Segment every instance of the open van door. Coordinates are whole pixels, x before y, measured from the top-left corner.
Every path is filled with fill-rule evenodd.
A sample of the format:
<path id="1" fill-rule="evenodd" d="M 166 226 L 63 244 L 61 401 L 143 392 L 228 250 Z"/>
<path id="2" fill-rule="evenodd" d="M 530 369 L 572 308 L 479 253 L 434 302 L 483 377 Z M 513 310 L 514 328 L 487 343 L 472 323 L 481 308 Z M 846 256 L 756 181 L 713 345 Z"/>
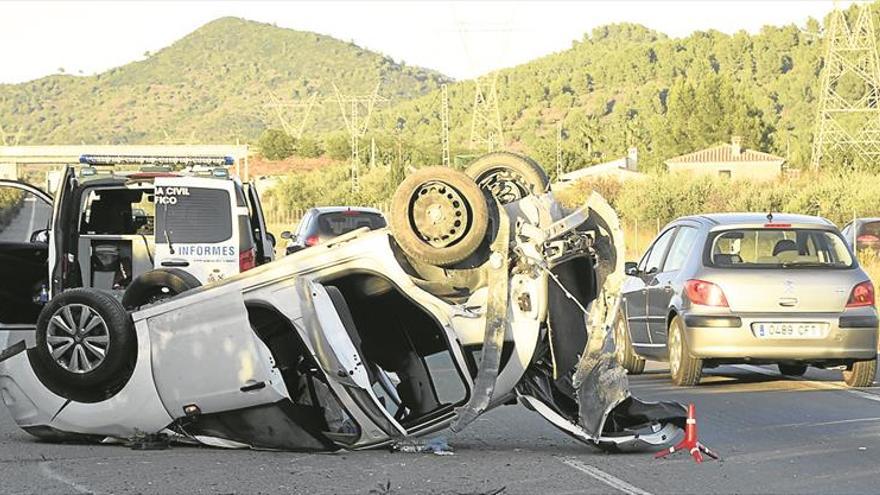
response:
<path id="1" fill-rule="evenodd" d="M 244 183 L 243 187 L 247 199 L 251 229 L 254 236 L 256 247 L 258 264 L 262 264 L 270 262 L 274 260 L 275 239 L 267 230 L 266 224 L 258 192 L 256 186 L 251 183 Z"/>

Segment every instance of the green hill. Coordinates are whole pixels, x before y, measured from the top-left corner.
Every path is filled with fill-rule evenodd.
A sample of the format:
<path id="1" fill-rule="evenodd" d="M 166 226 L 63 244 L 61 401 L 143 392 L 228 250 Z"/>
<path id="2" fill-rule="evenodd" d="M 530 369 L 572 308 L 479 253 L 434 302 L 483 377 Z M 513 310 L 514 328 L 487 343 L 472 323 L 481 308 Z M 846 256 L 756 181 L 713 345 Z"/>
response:
<path id="1" fill-rule="evenodd" d="M 563 120 L 563 161 L 569 170 L 625 155 L 628 146 L 638 146 L 642 165 L 651 168 L 659 166 L 664 159 L 742 134 L 745 146 L 786 156 L 795 167 L 809 162 L 824 41 L 814 35 L 821 29 L 817 20 L 808 19 L 805 26 L 767 26 L 754 36 L 743 31 L 730 35 L 714 31 L 700 32 L 677 40 L 638 25 L 622 24 L 598 27 L 567 50 L 498 72 L 497 82 L 506 147 L 531 153 L 549 168 L 555 163 L 556 123 Z M 424 147 L 439 150 L 439 99 L 436 92 L 390 107 L 386 112 L 405 122 L 409 137 Z M 468 144 L 474 84 L 466 81 L 450 87 L 451 142 L 461 153 Z M 431 156 L 440 157 L 439 151 L 432 151 Z"/>
<path id="2" fill-rule="evenodd" d="M 424 94 L 448 79 L 439 73 L 398 63 L 388 57 L 324 35 L 278 28 L 270 25 L 234 18 L 221 18 L 202 27 L 168 47 L 142 60 L 93 76 L 54 75 L 26 83 L 0 86 L 0 123 L 8 130 L 22 129 L 22 142 L 46 144 L 77 143 L 141 143 L 194 138 L 198 142 L 214 142 L 238 138 L 252 143 L 267 126 L 279 126 L 272 109 L 265 106 L 271 101 L 270 90 L 284 100 L 303 99 L 317 91 L 322 97 L 333 96 L 332 83 L 336 82 L 342 92 L 371 93 L 379 78 L 383 81 L 380 94 L 394 101 Z M 315 107 L 309 127 L 317 133 L 341 126 L 338 105 Z"/>

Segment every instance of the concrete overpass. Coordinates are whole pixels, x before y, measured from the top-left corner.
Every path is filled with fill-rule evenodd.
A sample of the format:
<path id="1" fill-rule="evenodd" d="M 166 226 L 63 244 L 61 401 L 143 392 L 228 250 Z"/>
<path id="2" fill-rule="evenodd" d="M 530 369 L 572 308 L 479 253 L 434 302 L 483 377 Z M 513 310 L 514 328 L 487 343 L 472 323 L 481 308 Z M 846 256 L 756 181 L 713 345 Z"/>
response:
<path id="1" fill-rule="evenodd" d="M 26 168 L 40 168 L 46 170 L 69 164 L 77 164 L 82 154 L 104 155 L 174 156 L 194 157 L 203 156 L 229 156 L 233 158 L 235 174 L 244 179 L 248 178 L 248 159 L 249 149 L 248 145 L 232 144 L 212 144 L 208 145 L 56 145 L 34 146 L 0 146 L 0 178 L 19 178 Z"/>

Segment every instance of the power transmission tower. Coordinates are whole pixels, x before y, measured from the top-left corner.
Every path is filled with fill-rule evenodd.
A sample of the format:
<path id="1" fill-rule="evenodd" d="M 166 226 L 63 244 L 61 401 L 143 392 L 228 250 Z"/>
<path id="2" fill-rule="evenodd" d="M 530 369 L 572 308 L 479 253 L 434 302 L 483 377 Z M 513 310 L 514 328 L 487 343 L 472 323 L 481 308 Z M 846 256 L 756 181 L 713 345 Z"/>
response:
<path id="1" fill-rule="evenodd" d="M 812 168 L 817 169 L 825 165 L 848 162 L 857 167 L 874 165 L 880 156 L 880 70 L 871 12 L 869 3 L 858 6 L 858 13 L 854 24 L 849 24 L 842 10 L 836 9 L 831 12 L 825 33 L 826 53 L 821 78 L 821 91 L 817 114 L 811 161 Z"/>
<path id="2" fill-rule="evenodd" d="M 382 81 L 379 81 L 370 95 L 343 95 L 334 82 L 333 86 L 335 94 L 335 100 L 338 104 L 345 124 L 350 136 L 351 154 L 351 183 L 353 191 L 359 191 L 359 174 L 360 164 L 359 141 L 366 133 L 373 110 L 377 102 L 388 101 L 384 98 L 379 96 L 378 91 Z"/>
<path id="3" fill-rule="evenodd" d="M 0 124 L 0 143 L 4 146 L 18 146 L 20 143 L 22 132 L 22 127 L 19 127 L 15 134 L 8 134 Z"/>
<path id="4" fill-rule="evenodd" d="M 197 140 L 195 136 L 195 131 L 191 132 L 188 138 L 178 138 L 172 137 L 163 127 L 161 130 L 164 137 L 160 144 L 165 145 L 188 145 L 197 144 Z"/>
<path id="5" fill-rule="evenodd" d="M 563 126 L 563 121 L 559 120 L 557 123 L 556 136 L 556 180 L 559 181 L 563 173 L 562 156 L 562 148 Z"/>
<path id="6" fill-rule="evenodd" d="M 498 104 L 497 83 L 497 72 L 489 75 L 475 79 L 475 91 L 470 140 L 470 146 L 471 150 L 483 149 L 490 153 L 503 145 L 503 135 Z"/>
<path id="7" fill-rule="evenodd" d="M 284 132 L 295 139 L 299 140 L 302 136 L 312 110 L 317 101 L 317 93 L 313 93 L 306 101 L 290 102 L 282 102 L 273 92 L 269 91 L 271 102 L 263 106 L 273 109 L 278 120 L 281 125 Z M 294 123 L 288 116 L 289 109 L 305 109 L 299 117 L 298 122 Z"/>
<path id="8" fill-rule="evenodd" d="M 442 107 L 441 111 L 442 121 L 441 137 L 442 157 L 441 162 L 443 166 L 448 167 L 450 166 L 450 149 L 449 126 L 449 107 L 448 86 L 445 82 L 442 86 Z"/>

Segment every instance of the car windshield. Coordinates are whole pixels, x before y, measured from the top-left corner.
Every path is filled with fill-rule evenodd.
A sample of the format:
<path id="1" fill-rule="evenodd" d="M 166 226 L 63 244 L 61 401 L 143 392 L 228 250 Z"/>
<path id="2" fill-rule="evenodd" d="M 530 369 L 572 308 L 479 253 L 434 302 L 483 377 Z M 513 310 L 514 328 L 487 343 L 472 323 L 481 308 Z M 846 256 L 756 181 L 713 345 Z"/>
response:
<path id="1" fill-rule="evenodd" d="M 840 236 L 832 231 L 804 228 L 752 228 L 727 230 L 715 233 L 708 238 L 708 265 L 723 268 L 778 268 L 801 267 L 846 268 L 853 266 L 853 259 Z"/>
<path id="2" fill-rule="evenodd" d="M 386 226 L 385 219 L 379 214 L 354 210 L 321 214 L 318 220 L 318 226 L 319 232 L 322 237 L 332 237 L 341 235 L 362 227 L 367 227 L 371 230 L 382 228 Z"/>

